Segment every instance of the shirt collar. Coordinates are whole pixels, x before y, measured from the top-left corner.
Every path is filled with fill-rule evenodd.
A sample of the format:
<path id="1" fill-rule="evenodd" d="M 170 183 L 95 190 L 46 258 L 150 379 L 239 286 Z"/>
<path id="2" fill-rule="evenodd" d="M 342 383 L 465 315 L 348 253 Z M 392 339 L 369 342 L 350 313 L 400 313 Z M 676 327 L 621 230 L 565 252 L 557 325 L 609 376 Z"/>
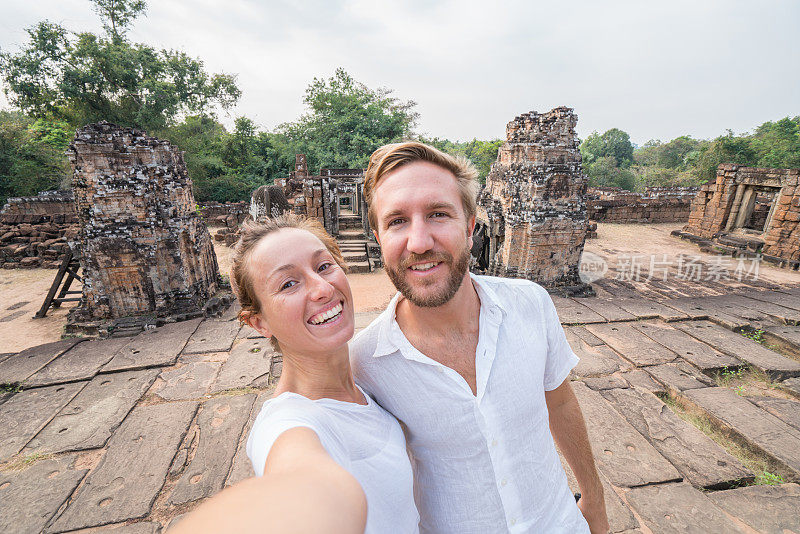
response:
<path id="1" fill-rule="evenodd" d="M 402 334 L 396 319 L 396 307 L 402 295 L 398 291 L 392 299 L 384 312 L 380 316 L 378 340 L 373 354 L 375 358 L 397 352 L 400 348 L 393 338 L 393 332 Z M 491 318 L 499 322 L 504 318 L 506 313 L 500 305 L 495 291 L 480 277 L 470 272 L 470 276 L 481 302 L 481 312 L 488 312 Z"/>

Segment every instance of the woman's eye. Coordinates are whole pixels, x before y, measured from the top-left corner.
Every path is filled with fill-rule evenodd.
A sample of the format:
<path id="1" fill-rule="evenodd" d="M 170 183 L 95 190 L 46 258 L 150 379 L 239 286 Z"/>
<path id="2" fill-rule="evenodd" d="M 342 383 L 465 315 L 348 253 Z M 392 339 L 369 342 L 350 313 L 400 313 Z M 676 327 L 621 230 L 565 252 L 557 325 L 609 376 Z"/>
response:
<path id="1" fill-rule="evenodd" d="M 332 266 L 331 262 L 325 262 L 319 266 L 318 271 L 323 271 L 327 269 Z"/>
<path id="2" fill-rule="evenodd" d="M 282 291 L 289 288 L 294 286 L 297 282 L 295 281 L 288 281 L 281 285 L 280 290 Z"/>

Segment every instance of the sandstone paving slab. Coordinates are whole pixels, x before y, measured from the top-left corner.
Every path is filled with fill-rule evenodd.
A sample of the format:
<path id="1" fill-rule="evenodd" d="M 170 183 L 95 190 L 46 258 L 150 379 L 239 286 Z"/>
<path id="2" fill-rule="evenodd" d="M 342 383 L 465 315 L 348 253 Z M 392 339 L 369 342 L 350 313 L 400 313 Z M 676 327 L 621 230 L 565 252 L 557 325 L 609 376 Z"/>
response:
<path id="1" fill-rule="evenodd" d="M 573 370 L 576 376 L 583 377 L 592 377 L 606 375 L 613 373 L 627 366 L 627 365 L 613 350 L 606 346 L 591 347 L 586 345 L 582 340 L 575 338 L 572 333 L 568 333 L 567 338 L 575 353 L 579 358 L 579 362 Z"/>
<path id="2" fill-rule="evenodd" d="M 220 316 L 218 320 L 223 321 L 233 321 L 238 319 L 238 315 L 241 310 L 241 307 L 238 300 L 234 300 L 224 313 Z"/>
<path id="3" fill-rule="evenodd" d="M 800 326 L 772 326 L 765 328 L 764 338 L 769 342 L 779 345 L 782 349 L 786 350 L 789 354 L 793 354 L 796 358 L 800 358 Z"/>
<path id="4" fill-rule="evenodd" d="M 795 310 L 800 311 L 800 296 L 780 291 L 769 291 L 747 290 L 737 292 L 747 297 L 771 303 Z"/>
<path id="5" fill-rule="evenodd" d="M 754 475 L 734 457 L 694 426 L 682 420 L 659 399 L 651 393 L 641 389 L 630 388 L 603 391 L 602 396 L 610 401 L 619 413 L 667 459 L 674 465 L 687 481 L 698 488 L 726 488 L 754 480 Z"/>
<path id="6" fill-rule="evenodd" d="M 744 440 L 752 447 L 761 451 L 771 459 L 775 467 L 783 471 L 782 475 L 789 481 L 800 481 L 800 431 L 794 428 L 727 388 L 721 387 L 689 390 L 683 393 L 684 397 L 704 411 L 710 416 Z"/>
<path id="7" fill-rule="evenodd" d="M 682 478 L 678 471 L 598 393 L 579 383 L 573 382 L 572 386 L 584 415 L 594 456 L 599 468 L 606 476 L 612 485 L 624 487 L 630 487 L 678 480 Z"/>
<path id="8" fill-rule="evenodd" d="M 690 365 L 684 362 L 669 363 L 644 368 L 655 380 L 664 385 L 671 394 L 676 395 L 686 390 L 707 387 L 713 385 L 713 381 L 707 377 L 692 369 Z"/>
<path id="9" fill-rule="evenodd" d="M 40 345 L 26 349 L 17 354 L 6 359 L 0 366 L 0 384 L 6 384 L 21 383 L 59 356 L 81 342 L 86 341 L 82 338 L 73 338 Z"/>
<path id="10" fill-rule="evenodd" d="M 588 308 L 601 316 L 610 322 L 625 321 L 631 321 L 636 320 L 636 316 L 633 315 L 621 308 L 612 301 L 607 299 L 595 298 L 582 298 L 578 300 L 571 299 Z"/>
<path id="11" fill-rule="evenodd" d="M 87 382 L 80 382 L 25 390 L 16 394 L 0 406 L 0 463 L 21 451 L 24 446 L 85 386 Z"/>
<path id="12" fill-rule="evenodd" d="M 604 497 L 609 524 L 609 529 L 611 533 L 616 534 L 627 532 L 640 526 L 639 524 L 631 511 L 623 502 L 612 487 L 604 477 L 600 475 L 601 480 L 604 492 Z M 575 477 L 569 465 L 559 451 L 562 466 L 567 476 L 568 484 L 571 490 L 574 494 L 580 492 L 579 486 Z"/>
<path id="13" fill-rule="evenodd" d="M 671 483 L 635 488 L 626 493 L 626 500 L 636 511 L 652 532 L 660 534 L 684 534 L 688 533 L 729 534 L 746 532 L 730 519 L 723 510 L 713 503 L 705 494 L 686 483 Z"/>
<path id="14" fill-rule="evenodd" d="M 713 305 L 723 312 L 732 315 L 747 317 L 746 313 L 751 313 L 754 311 L 788 324 L 796 324 L 800 319 L 800 312 L 772 303 L 750 298 L 740 295 L 726 295 L 713 298 Z"/>
<path id="15" fill-rule="evenodd" d="M 64 512 L 50 527 L 49 532 L 61 532 L 125 521 L 147 515 L 166 478 L 167 472 L 177 449 L 197 409 L 197 402 L 180 402 L 145 406 L 134 409 L 112 437 L 104 456 L 86 480 Z"/>
<path id="16" fill-rule="evenodd" d="M 230 353 L 227 360 L 223 365 L 212 387 L 212 392 L 216 392 L 226 390 L 250 386 L 259 378 L 268 378 L 274 352 L 269 342 L 265 337 L 258 339 L 246 339 L 237 344 Z"/>
<path id="17" fill-rule="evenodd" d="M 222 365 L 218 362 L 201 362 L 186 363 L 181 368 L 165 370 L 159 376 L 163 381 L 162 387 L 154 392 L 160 397 L 167 400 L 193 399 L 201 397 L 207 394 L 217 375 Z"/>
<path id="18" fill-rule="evenodd" d="M 762 485 L 744 487 L 722 491 L 707 493 L 708 498 L 718 506 L 756 530 L 761 533 L 774 534 L 800 533 L 800 486 L 792 483 L 772 486 Z"/>
<path id="19" fill-rule="evenodd" d="M 75 470 L 69 469 L 70 458 L 62 458 L 55 460 L 41 460 L 20 471 L 12 471 L 0 472 L 0 532 L 9 533 L 40 533 L 73 492 L 88 470 Z"/>
<path id="20" fill-rule="evenodd" d="M 4 352 L 6 353 L 0 353 L 0 363 L 1 363 L 8 358 L 16 354 L 17 353 L 8 352 Z"/>
<path id="21" fill-rule="evenodd" d="M 571 346 L 572 344 L 571 338 L 573 339 L 577 338 L 583 340 L 588 346 L 594 347 L 604 345 L 603 341 L 583 327 L 573 326 L 566 326 L 564 329 L 567 336 L 570 341 Z"/>
<path id="22" fill-rule="evenodd" d="M 621 375 L 630 385 L 642 388 L 656 395 L 661 395 L 666 393 L 666 390 L 663 385 L 654 380 L 651 375 L 641 369 L 633 369 L 633 370 L 621 373 Z"/>
<path id="23" fill-rule="evenodd" d="M 152 522 L 142 521 L 142 522 L 118 525 L 110 525 L 91 530 L 94 532 L 98 532 L 118 534 L 157 534 L 160 530 L 160 524 Z"/>
<path id="24" fill-rule="evenodd" d="M 250 416 L 243 430 L 239 445 L 233 460 L 231 469 L 225 484 L 227 486 L 233 485 L 240 481 L 255 475 L 250 461 L 246 452 L 246 441 L 250 431 L 263 405 L 273 394 L 274 388 L 269 389 L 269 390 L 259 393 L 255 401 L 251 410 Z"/>
<path id="25" fill-rule="evenodd" d="M 700 298 L 695 297 L 691 298 L 683 298 L 667 300 L 662 303 L 686 314 L 692 319 L 708 319 L 725 327 L 733 330 L 749 326 L 750 320 L 730 315 L 721 311 L 713 306 L 713 302 L 707 297 Z"/>
<path id="26" fill-rule="evenodd" d="M 23 382 L 23 387 L 38 387 L 46 385 L 90 379 L 107 363 L 112 359 L 117 352 L 130 342 L 132 338 L 112 338 L 103 340 L 94 340 L 78 344 L 54 360 Z"/>
<path id="27" fill-rule="evenodd" d="M 40 452 L 54 453 L 92 449 L 104 446 L 110 436 L 152 384 L 159 372 L 154 369 L 98 375 L 56 415 L 28 444 L 25 449 L 25 453 Z"/>
<path id="28" fill-rule="evenodd" d="M 235 339 L 241 327 L 237 321 L 224 321 L 208 319 L 203 321 L 191 337 L 183 350 L 183 354 L 192 354 L 218 352 L 225 352 L 230 350 Z"/>
<path id="29" fill-rule="evenodd" d="M 708 321 L 696 321 L 691 323 L 675 324 L 677 328 L 723 352 L 752 365 L 761 370 L 771 378 L 776 379 L 800 376 L 800 362 L 785 357 L 741 335 Z"/>
<path id="30" fill-rule="evenodd" d="M 781 387 L 796 397 L 800 398 L 800 377 L 795 377 L 793 378 L 786 379 L 780 382 Z"/>
<path id="31" fill-rule="evenodd" d="M 586 384 L 590 389 L 597 391 L 601 391 L 609 389 L 622 388 L 626 388 L 630 387 L 629 383 L 618 373 L 616 374 L 604 376 L 583 378 L 582 382 Z"/>
<path id="32" fill-rule="evenodd" d="M 186 321 L 171 323 L 155 329 L 146 331 L 136 336 L 124 347 L 119 351 L 109 363 L 104 366 L 101 372 L 113 372 L 125 370 L 134 370 L 152 367 L 161 367 L 175 364 L 181 351 L 200 323 L 201 319 L 194 319 Z"/>
<path id="33" fill-rule="evenodd" d="M 714 349 L 709 345 L 698 340 L 681 330 L 669 326 L 650 323 L 642 323 L 632 325 L 636 329 L 677 354 L 704 372 L 710 372 L 719 371 L 723 369 L 741 366 L 742 362 L 738 359 Z"/>
<path id="34" fill-rule="evenodd" d="M 626 298 L 614 299 L 613 302 L 621 308 L 632 315 L 637 319 L 646 319 L 659 318 L 665 321 L 676 321 L 690 318 L 687 314 L 658 302 L 644 298 L 639 297 L 637 298 Z"/>
<path id="35" fill-rule="evenodd" d="M 638 366 L 655 365 L 673 361 L 677 358 L 676 354 L 635 329 L 632 324 L 624 323 L 614 323 L 601 325 L 587 325 L 589 331 L 604 341 L 607 345 Z"/>
<path id="36" fill-rule="evenodd" d="M 749 400 L 758 406 L 796 429 L 800 430 L 800 402 L 795 400 L 775 398 L 773 397 L 748 397 Z"/>
<path id="37" fill-rule="evenodd" d="M 568 298 L 550 295 L 556 308 L 561 324 L 577 324 L 600 323 L 607 322 L 605 318 L 574 300 Z"/>
<path id="38" fill-rule="evenodd" d="M 233 396 L 222 396 L 206 402 L 201 406 L 197 416 L 199 439 L 194 455 L 178 481 L 169 499 L 172 504 L 182 504 L 213 495 L 222 489 L 229 472 L 232 460 L 245 424 L 249 420 L 256 394 Z"/>
<path id="39" fill-rule="evenodd" d="M 251 339 L 264 338 L 264 336 L 249 326 L 247 325 L 243 325 L 238 335 L 237 334 L 237 339 Z"/>

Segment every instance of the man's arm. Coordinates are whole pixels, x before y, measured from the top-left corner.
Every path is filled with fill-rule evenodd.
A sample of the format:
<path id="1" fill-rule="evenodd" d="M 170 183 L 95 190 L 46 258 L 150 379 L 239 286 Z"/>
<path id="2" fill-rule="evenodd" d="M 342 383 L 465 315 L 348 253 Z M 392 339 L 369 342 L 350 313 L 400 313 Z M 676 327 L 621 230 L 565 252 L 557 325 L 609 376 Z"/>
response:
<path id="1" fill-rule="evenodd" d="M 573 472 L 580 488 L 581 496 L 578 505 L 589 525 L 592 534 L 606 534 L 609 530 L 602 485 L 596 469 L 583 416 L 580 407 L 567 378 L 560 386 L 553 390 L 544 392 L 549 414 L 549 424 L 552 436 Z"/>

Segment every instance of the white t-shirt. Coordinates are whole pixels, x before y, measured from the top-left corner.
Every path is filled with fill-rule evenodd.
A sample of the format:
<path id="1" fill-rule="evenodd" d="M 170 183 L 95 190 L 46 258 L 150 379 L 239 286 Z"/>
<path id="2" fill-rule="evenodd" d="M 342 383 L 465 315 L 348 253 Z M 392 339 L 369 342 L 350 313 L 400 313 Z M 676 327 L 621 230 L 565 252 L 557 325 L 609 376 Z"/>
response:
<path id="1" fill-rule="evenodd" d="M 578 361 L 567 342 L 552 301 L 545 290 L 531 281 L 471 276 L 481 302 L 476 363 L 477 396 L 458 373 L 424 355 L 411 345 L 396 322 L 395 311 L 400 295 L 396 295 L 385 312 L 351 341 L 351 360 L 357 382 L 403 424 L 414 467 L 416 501 L 420 515 L 420 532 L 427 533 L 482 534 L 499 532 L 564 534 L 589 533 L 588 526 L 576 505 L 550 433 L 548 413 L 544 393 L 561 385 Z"/>
<path id="2" fill-rule="evenodd" d="M 413 498 L 413 478 L 403 433 L 397 421 L 365 393 L 367 405 L 328 399 L 311 400 L 298 394 L 287 392 L 265 402 L 248 437 L 246 450 L 257 476 L 262 476 L 269 452 L 276 439 L 284 432 L 292 428 L 305 427 L 313 430 L 332 459 L 354 476 L 365 492 L 368 508 L 366 534 L 401 533 L 418 533 L 419 516 Z"/>

